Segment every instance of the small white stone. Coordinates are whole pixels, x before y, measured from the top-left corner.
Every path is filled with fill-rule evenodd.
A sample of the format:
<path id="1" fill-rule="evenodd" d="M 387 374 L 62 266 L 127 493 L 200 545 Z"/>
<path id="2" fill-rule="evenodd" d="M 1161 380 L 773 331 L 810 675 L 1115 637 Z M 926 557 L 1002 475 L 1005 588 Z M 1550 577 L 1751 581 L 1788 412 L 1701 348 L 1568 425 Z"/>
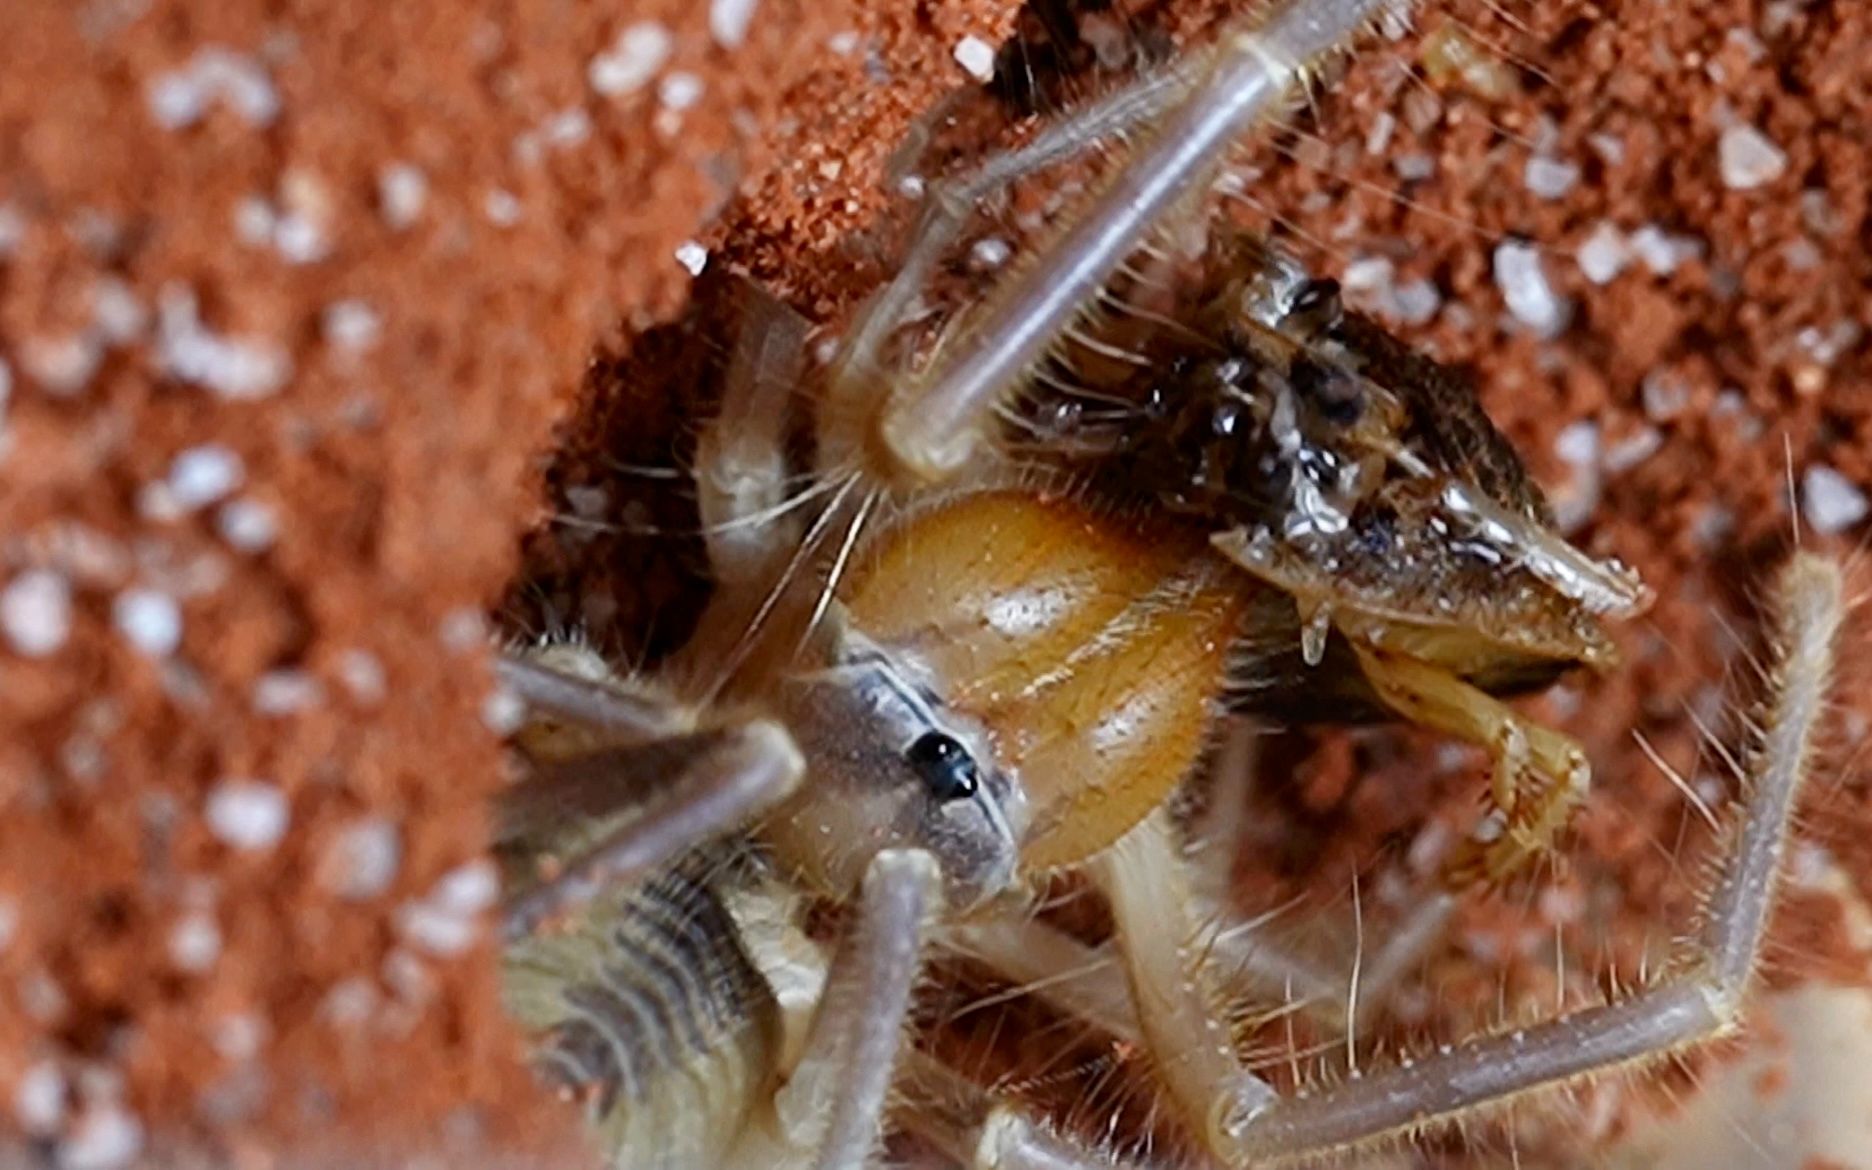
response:
<path id="1" fill-rule="evenodd" d="M 89 331 L 60 337 L 28 337 L 22 341 L 18 354 L 22 368 L 45 392 L 58 397 L 69 397 L 77 394 L 87 386 L 102 360 L 105 352 Z"/>
<path id="2" fill-rule="evenodd" d="M 62 574 L 47 569 L 29 569 L 16 576 L 0 593 L 0 624 L 14 650 L 25 657 L 45 657 L 64 645 L 70 633 L 72 622 L 72 597 L 70 584 Z"/>
<path id="3" fill-rule="evenodd" d="M 1529 191 L 1539 198 L 1547 200 L 1559 199 L 1572 189 L 1580 177 L 1580 169 L 1577 164 L 1538 155 L 1529 158 L 1524 170 L 1524 184 Z"/>
<path id="4" fill-rule="evenodd" d="M 377 312 L 364 301 L 357 299 L 347 299 L 332 303 L 321 314 L 321 329 L 324 340 L 335 348 L 355 352 L 367 349 L 375 344 L 381 336 L 382 322 Z"/>
<path id="5" fill-rule="evenodd" d="M 1852 527 L 1864 520 L 1868 512 L 1868 499 L 1864 490 L 1835 469 L 1825 464 L 1813 464 L 1803 473 L 1801 487 L 1802 514 L 1810 528 L 1820 535 L 1834 535 Z"/>
<path id="6" fill-rule="evenodd" d="M 1341 287 L 1347 294 L 1362 297 L 1380 297 L 1391 290 L 1395 279 L 1395 263 L 1386 257 L 1361 257 L 1347 264 L 1341 276 Z"/>
<path id="7" fill-rule="evenodd" d="M 490 222 L 500 227 L 510 227 L 517 223 L 521 217 L 522 207 L 519 199 L 512 193 L 504 189 L 497 188 L 487 193 L 484 202 L 484 211 Z"/>
<path id="8" fill-rule="evenodd" d="M 192 974 L 202 974 L 212 970 L 222 951 L 222 935 L 218 925 L 210 914 L 200 911 L 191 913 L 173 925 L 168 935 L 167 948 L 171 963 L 180 971 Z"/>
<path id="9" fill-rule="evenodd" d="M 513 691 L 497 686 L 485 698 L 482 705 L 482 721 L 497 736 L 506 737 L 519 730 L 525 721 L 526 705 Z"/>
<path id="10" fill-rule="evenodd" d="M 1001 268 L 1011 258 L 1012 248 L 1006 241 L 998 237 L 990 236 L 976 241 L 970 248 L 970 261 L 973 266 L 982 271 L 991 271 Z"/>
<path id="11" fill-rule="evenodd" d="M 296 265 L 314 263 L 327 258 L 331 251 L 331 243 L 319 221 L 312 216 L 301 212 L 293 211 L 281 215 L 276 223 L 273 235 L 273 245 L 285 260 Z"/>
<path id="12" fill-rule="evenodd" d="M 1726 187 L 1736 190 L 1754 189 L 1772 181 L 1783 174 L 1787 165 L 1787 155 L 1757 128 L 1745 123 L 1737 123 L 1724 130 L 1719 141 L 1719 159 L 1722 181 Z"/>
<path id="13" fill-rule="evenodd" d="M 157 590 L 145 588 L 130 588 L 117 595 L 113 603 L 113 620 L 119 631 L 138 649 L 153 658 L 161 658 L 172 654 L 180 645 L 182 634 L 182 614 L 174 598 Z"/>
<path id="14" fill-rule="evenodd" d="M 956 61 L 966 72 L 978 82 L 985 83 L 993 79 L 995 71 L 995 53 L 993 47 L 983 40 L 973 35 L 968 35 L 959 40 L 954 47 L 953 54 Z"/>
<path id="15" fill-rule="evenodd" d="M 238 1012 L 221 1017 L 214 1022 L 212 1029 L 212 1042 L 217 1053 L 229 1062 L 242 1064 L 252 1060 L 259 1052 L 269 1031 L 264 1020 L 251 1012 Z"/>
<path id="16" fill-rule="evenodd" d="M 429 895 L 429 900 L 439 908 L 461 915 L 477 914 L 493 905 L 499 893 L 499 875 L 494 865 L 484 859 L 476 859 L 460 865 L 443 875 Z"/>
<path id="17" fill-rule="evenodd" d="M 271 124 L 280 112 L 280 100 L 265 68 L 252 58 L 215 46 L 201 48 L 187 65 L 155 77 L 146 88 L 146 102 L 152 118 L 164 129 L 177 130 L 192 126 L 205 115 L 210 104 L 219 100 L 252 126 L 261 127 Z"/>
<path id="18" fill-rule="evenodd" d="M 271 716 L 284 716 L 315 707 L 324 699 L 323 686 L 316 677 L 302 670 L 278 669 L 263 673 L 254 683 L 251 699 L 255 713 Z"/>
<path id="19" fill-rule="evenodd" d="M 249 194 L 242 197 L 235 206 L 234 225 L 236 234 L 242 242 L 252 246 L 268 246 L 272 244 L 278 224 L 278 213 L 267 199 L 258 195 Z"/>
<path id="20" fill-rule="evenodd" d="M 1423 325 L 1433 319 L 1441 307 L 1442 301 L 1440 290 L 1434 282 L 1425 278 L 1416 278 L 1397 285 L 1392 291 L 1390 299 L 1390 315 L 1399 322 L 1411 325 Z"/>
<path id="21" fill-rule="evenodd" d="M 1646 425 L 1624 439 L 1605 448 L 1601 465 L 1608 474 L 1618 475 L 1641 464 L 1663 447 L 1663 434 L 1656 426 Z"/>
<path id="22" fill-rule="evenodd" d="M 367 816 L 347 827 L 332 843 L 325 856 L 321 877 L 337 896 L 348 901 L 359 902 L 371 900 L 385 893 L 394 881 L 400 867 L 402 846 L 399 832 L 395 824 L 383 817 Z"/>
<path id="23" fill-rule="evenodd" d="M 208 444 L 184 450 L 172 460 L 168 475 L 168 486 L 176 503 L 184 509 L 195 509 L 217 501 L 239 486 L 244 477 L 244 465 L 239 455 L 226 447 L 216 444 Z"/>
<path id="24" fill-rule="evenodd" d="M 1655 275 L 1664 276 L 1670 275 L 1684 262 L 1698 258 L 1703 252 L 1702 245 L 1693 238 L 1668 235 L 1654 224 L 1646 224 L 1634 231 L 1629 238 L 1631 249 Z"/>
<path id="25" fill-rule="evenodd" d="M 265 503 L 247 497 L 231 501 L 219 509 L 216 517 L 218 530 L 225 541 L 236 550 L 250 553 L 264 551 L 273 545 L 277 535 L 277 522 L 273 509 Z"/>
<path id="26" fill-rule="evenodd" d="M 98 336 L 111 345 L 125 345 L 139 338 L 148 322 L 148 313 L 126 281 L 114 275 L 104 275 L 94 283 L 92 290 L 94 324 Z"/>
<path id="27" fill-rule="evenodd" d="M 78 1119 L 70 1133 L 57 1147 L 57 1165 L 63 1170 L 116 1170 L 131 1163 L 141 1151 L 143 1142 L 143 1127 L 137 1119 L 117 1104 L 107 1103 L 91 1107 Z"/>
<path id="28" fill-rule="evenodd" d="M 165 374 L 179 381 L 199 385 L 227 400 L 250 400 L 270 396 L 282 387 L 292 371 L 289 354 L 269 340 L 258 338 L 232 338 L 215 335 L 200 324 L 195 294 L 174 284 L 165 287 L 160 295 L 157 359 Z"/>
<path id="29" fill-rule="evenodd" d="M 485 620 L 481 612 L 473 607 L 458 607 L 443 616 L 438 633 L 443 646 L 450 651 L 459 653 L 482 646 L 486 637 Z"/>
<path id="30" fill-rule="evenodd" d="M 65 1117 L 68 1086 L 66 1078 L 55 1061 L 41 1060 L 27 1069 L 16 1084 L 14 1096 L 14 1117 L 23 1134 L 33 1138 L 47 1138 L 58 1131 Z"/>
<path id="31" fill-rule="evenodd" d="M 428 186 L 426 177 L 421 170 L 408 163 L 395 163 L 382 168 L 377 177 L 377 196 L 379 212 L 391 229 L 400 231 L 409 228 L 420 215 L 426 202 Z"/>
<path id="32" fill-rule="evenodd" d="M 425 898 L 405 904 L 399 908 L 397 919 L 399 930 L 410 944 L 430 954 L 445 957 L 459 954 L 472 945 L 479 933 L 477 916 L 494 902 L 498 894 L 498 876 L 491 864 L 478 860 L 456 868 L 443 876 Z"/>
<path id="33" fill-rule="evenodd" d="M 1400 180 L 1410 182 L 1427 180 L 1435 175 L 1437 168 L 1435 156 L 1422 152 L 1412 152 L 1396 156 L 1392 161 L 1392 169 Z"/>
<path id="34" fill-rule="evenodd" d="M 1564 331 L 1571 318 L 1571 305 L 1555 292 L 1545 274 L 1539 249 L 1525 241 L 1507 240 L 1497 246 L 1493 255 L 1493 275 L 1511 314 L 1543 340 L 1554 338 Z"/>
<path id="35" fill-rule="evenodd" d="M 13 203 L 0 203 L 0 257 L 6 257 L 16 251 L 26 234 L 27 222 L 24 216 Z"/>
<path id="36" fill-rule="evenodd" d="M 646 85 L 665 65 L 674 51 L 674 38 L 663 25 L 653 22 L 639 22 L 623 29 L 609 49 L 594 56 L 588 65 L 587 80 L 592 89 L 601 96 L 615 97 L 631 93 Z"/>
<path id="37" fill-rule="evenodd" d="M 695 240 L 688 240 L 677 247 L 674 254 L 677 261 L 693 276 L 699 276 L 705 269 L 709 256 L 708 250 Z"/>
<path id="38" fill-rule="evenodd" d="M 1654 370 L 1642 380 L 1641 395 L 1644 411 L 1647 417 L 1656 422 L 1668 421 L 1679 415 L 1690 400 L 1691 388 L 1682 378 L 1664 370 Z"/>
<path id="39" fill-rule="evenodd" d="M 373 704 L 382 700 L 387 692 L 386 672 L 379 659 L 368 651 L 354 648 L 342 652 L 338 661 L 338 673 L 341 680 L 354 699 L 361 703 Z"/>
<path id="40" fill-rule="evenodd" d="M 1583 275 L 1597 285 L 1607 284 L 1621 273 L 1629 263 L 1630 252 L 1623 233 L 1609 221 L 1601 220 L 1576 251 L 1576 261 Z"/>
<path id="41" fill-rule="evenodd" d="M 744 43 L 759 0 L 710 0 L 709 27 L 711 36 L 717 44 L 726 49 L 737 49 Z"/>
<path id="42" fill-rule="evenodd" d="M 659 103 L 667 109 L 679 112 L 685 111 L 694 106 L 704 93 L 704 83 L 697 75 L 684 71 L 672 71 L 663 78 L 658 87 Z"/>
<path id="43" fill-rule="evenodd" d="M 290 817 L 290 807 L 285 795 L 274 785 L 260 780 L 229 779 L 219 782 L 209 797 L 206 808 L 207 821 L 210 829 L 218 839 L 235 848 L 245 850 L 264 850 L 274 847 L 284 835 Z"/>
<path id="44" fill-rule="evenodd" d="M 860 35 L 854 30 L 843 30 L 830 35 L 827 40 L 827 48 L 835 54 L 842 56 L 849 56 L 856 52 L 861 42 Z"/>
<path id="45" fill-rule="evenodd" d="M 591 117 L 583 107 L 571 107 L 552 116 L 541 126 L 541 135 L 548 144 L 565 147 L 576 145 L 589 139 L 593 126 Z"/>

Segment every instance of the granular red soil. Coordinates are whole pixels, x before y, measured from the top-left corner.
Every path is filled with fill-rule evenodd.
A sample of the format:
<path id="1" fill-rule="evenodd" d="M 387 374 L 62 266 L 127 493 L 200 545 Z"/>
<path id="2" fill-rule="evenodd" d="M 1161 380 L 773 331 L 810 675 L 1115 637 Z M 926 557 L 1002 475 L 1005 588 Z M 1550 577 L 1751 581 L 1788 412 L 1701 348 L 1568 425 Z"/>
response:
<path id="1" fill-rule="evenodd" d="M 970 82 L 955 53 L 966 36 L 998 45 L 1014 25 L 1007 0 L 871 5 L 791 1 L 350 5 L 28 0 L 0 7 L 0 1022 L 0 1125 L 77 1165 L 114 1166 L 141 1149 L 206 1144 L 262 1161 L 284 1139 L 360 1149 L 386 1138 L 481 1147 L 563 1119 L 534 1092 L 496 1002 L 495 952 L 476 928 L 493 896 L 483 847 L 511 711 L 489 692 L 487 618 L 580 626 L 602 645 L 638 651 L 683 582 L 686 544 L 631 535 L 660 520 L 634 465 L 663 465 L 689 417 L 669 386 L 722 339 L 679 313 L 695 259 L 751 273 L 834 330 L 882 274 L 904 202 L 883 189 L 885 163 L 915 116 Z M 1378 38 L 1281 133 L 1243 158 L 1244 189 L 1306 258 L 1413 341 L 1478 370 L 1488 410 L 1513 435 L 1587 547 L 1637 565 L 1661 601 L 1621 635 L 1630 665 L 1605 680 L 1571 682 L 1530 707 L 1582 738 L 1601 777 L 1557 878 L 1473 906 L 1422 980 L 1429 1005 L 1398 1034 L 1449 1037 L 1554 998 L 1550 940 L 1585 958 L 1562 993 L 1573 1003 L 1625 984 L 1692 916 L 1707 831 L 1632 741 L 1635 730 L 1717 804 L 1732 790 L 1690 716 L 1732 731 L 1720 688 L 1751 643 L 1750 587 L 1791 541 L 1850 548 L 1872 478 L 1867 365 L 1872 16 L 1854 4 L 1559 2 L 1503 13 L 1480 0 L 1429 7 L 1414 34 Z M 1427 827 L 1472 816 L 1478 761 L 1415 737 L 1365 731 L 1319 752 L 1297 737 L 1272 747 L 1278 780 L 1258 792 L 1272 844 L 1241 879 L 1257 905 L 1296 894 L 1337 912 L 1355 874 L 1398 862 Z M 1844 685 L 1835 754 L 1803 817 L 1808 868 L 1828 856 L 1872 893 L 1872 795 L 1853 766 L 1872 700 Z M 1868 970 L 1829 899 L 1796 889 L 1777 925 L 1770 980 L 1863 982 Z M 1134 7 L 1135 26 L 1200 38 L 1217 2 Z M 1531 256 L 1546 285 L 1509 278 Z"/>

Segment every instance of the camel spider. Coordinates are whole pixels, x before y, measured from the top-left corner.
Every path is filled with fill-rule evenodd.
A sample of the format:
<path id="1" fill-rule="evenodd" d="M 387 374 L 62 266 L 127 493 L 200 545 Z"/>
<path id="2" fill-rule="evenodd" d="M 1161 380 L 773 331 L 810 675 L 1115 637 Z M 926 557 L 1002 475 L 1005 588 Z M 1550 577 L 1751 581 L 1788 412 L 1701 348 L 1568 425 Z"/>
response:
<path id="1" fill-rule="evenodd" d="M 533 772 L 502 807 L 513 888 L 505 910 L 509 999 L 550 1076 L 585 1101 L 614 1165 L 863 1168 L 873 1159 L 893 1090 L 908 1100 L 901 1123 L 968 1166 L 1097 1170 L 1109 1160 L 986 1096 L 902 1038 L 926 949 L 962 950 L 1034 985 L 1076 969 L 1085 947 L 1033 918 L 1024 892 L 1033 876 L 1076 869 L 1109 901 L 1119 982 L 1059 993 L 1061 1008 L 1135 1037 L 1195 1148 L 1225 1167 L 1322 1156 L 1569 1078 L 1665 1053 L 1732 1027 L 1755 962 L 1794 791 L 1806 770 L 1839 607 L 1837 573 L 1814 559 L 1797 559 L 1780 583 L 1775 674 L 1762 707 L 1737 847 L 1712 896 L 1703 958 L 1631 999 L 1441 1051 L 1311 1095 L 1282 1096 L 1238 1056 L 1169 801 L 1200 758 L 1220 708 L 1344 721 L 1391 714 L 1487 747 L 1496 763 L 1489 806 L 1387 958 L 1398 963 L 1436 929 L 1455 889 L 1504 878 L 1545 848 L 1586 793 L 1589 769 L 1577 745 L 1516 715 L 1496 699 L 1614 657 L 1599 620 L 1637 613 L 1648 597 L 1628 570 L 1589 558 L 1555 534 L 1539 493 L 1462 382 L 1340 308 L 1334 286 L 1227 232 L 1181 254 L 1152 244 L 1158 226 L 1196 203 L 1225 147 L 1388 0 L 1294 0 L 1200 54 L 1093 105 L 962 182 L 935 187 L 907 258 L 821 371 L 806 373 L 799 320 L 758 297 L 738 341 L 721 410 L 701 438 L 694 474 L 715 590 L 694 640 L 653 678 L 621 681 L 574 647 L 506 658 L 499 674 L 537 716 L 517 741 Z M 913 369 L 894 344 L 918 294 L 985 194 L 1100 140 L 1135 131 L 1140 138 L 1047 250 L 946 331 L 931 358 Z M 794 400 L 811 400 L 814 489 L 789 495 Z M 806 902 L 831 906 L 843 930 L 829 959 L 798 926 Z M 1179 286 L 1170 315 L 1121 308 Z"/>

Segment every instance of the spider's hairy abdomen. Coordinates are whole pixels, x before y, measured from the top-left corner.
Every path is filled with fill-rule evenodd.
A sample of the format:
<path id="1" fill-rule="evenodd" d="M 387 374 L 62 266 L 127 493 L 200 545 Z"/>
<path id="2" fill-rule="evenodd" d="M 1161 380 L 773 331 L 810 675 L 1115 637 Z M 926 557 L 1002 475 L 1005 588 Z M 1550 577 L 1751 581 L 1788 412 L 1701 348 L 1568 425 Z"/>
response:
<path id="1" fill-rule="evenodd" d="M 751 1111 L 775 1078 L 780 1021 L 772 990 L 742 945 L 741 933 L 704 866 L 691 864 L 604 899 L 564 930 L 527 939 L 509 950 L 506 959 L 506 1000 L 516 1019 L 540 1037 L 538 1062 L 545 1076 L 581 1101 L 593 1121 L 599 1147 L 613 1153 L 613 1165 L 637 1170 L 715 1170 L 746 1126 Z"/>

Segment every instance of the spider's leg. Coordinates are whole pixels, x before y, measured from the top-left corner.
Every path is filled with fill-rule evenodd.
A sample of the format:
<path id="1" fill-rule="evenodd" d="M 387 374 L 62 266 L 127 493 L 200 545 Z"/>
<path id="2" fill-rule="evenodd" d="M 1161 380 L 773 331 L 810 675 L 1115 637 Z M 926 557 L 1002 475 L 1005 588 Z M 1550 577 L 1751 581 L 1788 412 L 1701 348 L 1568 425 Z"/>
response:
<path id="1" fill-rule="evenodd" d="M 809 1163 L 815 1170 L 863 1170 L 879 1139 L 884 1109 L 903 1048 L 912 991 L 920 969 L 928 924 L 942 896 L 937 863 L 927 852 L 915 849 L 885 849 L 868 866 L 854 915 L 829 970 L 826 986 L 800 1061 L 774 1099 L 779 1135 L 794 1149 L 811 1151 Z"/>
<path id="2" fill-rule="evenodd" d="M 740 281 L 742 307 L 720 407 L 699 435 L 694 473 L 698 505 L 713 584 L 717 592 L 765 588 L 800 538 L 803 523 L 798 508 L 789 508 L 786 445 L 793 395 L 803 376 L 807 322 L 791 308 L 750 281 Z"/>
<path id="3" fill-rule="evenodd" d="M 1243 1154 L 1254 1159 L 1308 1159 L 1455 1117 L 1515 1095 L 1662 1056 L 1735 1030 L 1755 970 L 1789 837 L 1792 807 L 1810 767 L 1834 661 L 1833 644 L 1842 619 L 1841 578 L 1836 565 L 1801 554 L 1783 571 L 1776 586 L 1769 690 L 1754 712 L 1755 739 L 1747 756 L 1740 823 L 1707 908 L 1696 955 L 1671 976 L 1627 1000 L 1572 1013 L 1528 1028 L 1494 1034 L 1346 1081 L 1309 1097 L 1284 1099 L 1255 1119 L 1240 1137 Z"/>
<path id="4" fill-rule="evenodd" d="M 1192 914 L 1189 884 L 1167 812 L 1159 809 L 1092 862 L 1089 871 L 1111 903 L 1115 927 L 1114 941 L 1129 985 L 1147 1051 L 1172 1100 L 1204 1147 L 1225 1164 L 1237 1160 L 1238 1135 L 1276 1100 L 1275 1090 L 1240 1062 L 1205 959 L 1206 947 Z"/>
<path id="5" fill-rule="evenodd" d="M 925 195 L 911 243 L 890 283 L 869 301 L 840 346 L 827 382 L 825 417 L 861 426 L 876 386 L 886 372 L 880 355 L 892 333 L 906 320 L 936 266 L 982 203 L 1016 181 L 1094 149 L 1100 144 L 1158 118 L 1184 94 L 1190 77 L 1181 69 L 1170 66 L 1064 116 L 1026 144 L 990 158 L 971 174 L 934 183 Z M 832 437 L 827 455 L 835 462 L 864 438 L 848 431 Z"/>
<path id="6" fill-rule="evenodd" d="M 649 745 L 603 747 L 535 765 L 535 774 L 509 794 L 502 812 L 517 835 L 525 835 L 527 825 L 566 823 L 566 813 L 579 813 L 576 823 L 611 822 L 563 856 L 553 857 L 554 870 L 510 896 L 503 909 L 503 934 L 510 941 L 530 935 L 545 921 L 588 904 L 608 887 L 639 882 L 698 845 L 746 824 L 753 816 L 781 801 L 795 789 L 804 768 L 798 749 L 784 729 L 771 721 L 755 720 L 736 726 Z M 632 796 L 649 790 L 640 804 Z"/>
<path id="7" fill-rule="evenodd" d="M 695 727 L 691 714 L 679 705 L 625 690 L 599 678 L 563 671 L 522 653 L 499 655 L 494 664 L 495 680 L 532 710 L 624 742 L 648 742 L 686 733 Z"/>
<path id="8" fill-rule="evenodd" d="M 907 1103 L 901 1112 L 903 1124 L 956 1164 L 972 1170 L 1132 1170 L 1140 1164 L 1115 1159 L 1110 1153 L 1095 1150 L 1053 1133 L 1015 1109 L 997 1102 L 993 1096 L 924 1052 L 912 1052 L 906 1059 L 901 1085 Z"/>
<path id="9" fill-rule="evenodd" d="M 526 873 L 504 907 L 504 936 L 512 941 L 530 934 L 545 920 L 586 904 L 608 885 L 637 883 L 695 846 L 738 827 L 792 793 L 804 768 L 799 750 L 784 728 L 768 720 L 754 720 L 717 729 L 698 729 L 695 713 L 684 705 L 590 672 L 576 674 L 527 656 L 505 655 L 496 661 L 496 677 L 541 718 L 515 737 L 528 765 L 526 778 L 504 793 L 499 804 L 497 838 L 512 852 L 553 866 L 534 880 Z"/>
<path id="10" fill-rule="evenodd" d="M 1316 60 L 1346 45 L 1390 0 L 1290 0 L 1256 23 L 1234 28 L 1162 93 L 1167 104 L 1152 133 L 1130 151 L 1112 178 L 1044 252 L 984 300 L 921 377 L 902 379 L 892 388 L 863 443 L 884 464 L 876 469 L 888 481 L 936 483 L 966 467 L 998 406 L 1019 389 L 1027 373 L 1142 241 L 1211 174 L 1232 143 L 1292 90 Z M 917 284 L 883 298 L 876 329 L 893 329 L 930 264 L 959 227 L 953 208 L 925 229 L 932 244 L 913 253 Z M 868 321 L 849 350 L 853 360 L 835 381 L 856 377 L 862 402 L 871 400 L 882 333 L 872 336 Z"/>

